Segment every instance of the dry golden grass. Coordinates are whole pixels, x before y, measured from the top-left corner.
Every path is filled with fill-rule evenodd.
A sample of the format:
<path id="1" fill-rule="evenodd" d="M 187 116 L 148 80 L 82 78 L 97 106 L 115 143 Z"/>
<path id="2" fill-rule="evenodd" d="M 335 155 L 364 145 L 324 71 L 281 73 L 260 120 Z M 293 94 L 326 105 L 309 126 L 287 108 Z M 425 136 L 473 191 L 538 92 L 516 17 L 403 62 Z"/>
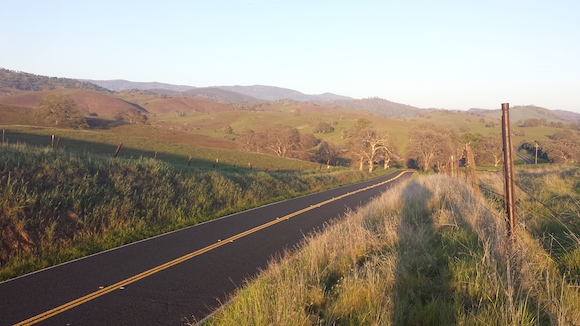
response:
<path id="1" fill-rule="evenodd" d="M 524 227 L 519 228 L 515 248 L 510 248 L 502 215 L 484 198 L 475 196 L 462 180 L 439 175 L 432 175 L 417 178 L 390 190 L 365 207 L 330 226 L 324 233 L 307 238 L 299 249 L 274 262 L 256 279 L 251 281 L 235 295 L 223 309 L 205 323 L 211 325 L 434 325 L 450 324 L 471 325 L 569 325 L 580 319 L 580 299 L 577 286 L 554 264 L 554 259 Z M 494 186 L 496 175 L 483 176 L 485 185 Z"/>

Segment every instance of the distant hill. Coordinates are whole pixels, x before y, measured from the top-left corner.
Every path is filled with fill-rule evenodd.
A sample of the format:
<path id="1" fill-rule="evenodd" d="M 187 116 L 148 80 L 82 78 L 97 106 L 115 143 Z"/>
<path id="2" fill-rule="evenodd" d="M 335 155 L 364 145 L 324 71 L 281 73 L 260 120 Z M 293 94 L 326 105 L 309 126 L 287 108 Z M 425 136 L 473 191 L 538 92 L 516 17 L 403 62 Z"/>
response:
<path id="1" fill-rule="evenodd" d="M 75 79 L 52 77 L 43 76 L 22 72 L 18 72 L 2 68 L 0 68 L 0 92 L 4 93 L 8 93 L 15 90 L 22 91 L 38 91 L 58 89 L 80 89 L 91 90 L 101 92 L 111 92 L 107 89 L 86 81 L 82 81 Z"/>
<path id="2" fill-rule="evenodd" d="M 517 105 L 509 108 L 510 122 L 515 123 L 529 119 L 546 119 L 547 122 L 571 122 L 580 121 L 580 114 L 566 111 L 557 111 L 531 105 L 521 106 L 523 105 Z M 502 114 L 500 109 L 493 110 L 479 109 L 471 109 L 467 112 L 488 117 L 494 119 L 499 119 Z"/>
<path id="3" fill-rule="evenodd" d="M 134 82 L 126 80 L 84 80 L 86 81 L 116 92 L 120 91 L 133 89 L 144 90 L 165 90 L 177 92 L 184 92 L 189 90 L 195 88 L 194 86 L 180 85 L 175 85 L 163 83 L 155 82 Z"/>
<path id="4" fill-rule="evenodd" d="M 304 102 L 309 101 L 320 101 L 343 100 L 349 100 L 349 97 L 328 93 L 317 95 L 308 95 L 295 90 L 280 87 L 257 85 L 252 86 L 218 86 L 217 88 L 243 94 L 258 99 L 268 101 L 275 101 L 287 99 L 291 100 Z"/>
<path id="5" fill-rule="evenodd" d="M 82 89 L 69 89 L 65 90 L 53 90 L 47 91 L 25 92 L 10 96 L 0 96 L 0 104 L 25 108 L 33 108 L 37 107 L 42 98 L 49 95 L 60 93 L 68 95 L 74 100 L 79 110 L 84 114 L 96 114 L 100 117 L 106 117 L 110 118 L 114 117 L 117 112 L 137 109 L 146 112 L 145 109 L 133 103 L 128 102 L 121 99 L 117 98 L 110 94 Z"/>
<path id="6" fill-rule="evenodd" d="M 573 112 L 561 110 L 554 110 L 554 112 L 558 113 L 567 117 L 578 123 L 580 123 L 580 114 Z"/>
<path id="7" fill-rule="evenodd" d="M 164 114 L 171 113 L 176 115 L 189 114 L 198 112 L 209 113 L 223 112 L 232 109 L 231 105 L 220 103 L 206 99 L 189 97 L 169 97 L 165 98 L 161 97 L 154 97 L 138 99 L 137 97 L 133 98 L 128 95 L 125 99 L 129 102 L 139 104 L 149 112 L 156 114 Z"/>
<path id="8" fill-rule="evenodd" d="M 179 95 L 200 98 L 214 101 L 224 103 L 248 103 L 259 102 L 260 100 L 250 96 L 236 92 L 231 91 L 216 87 L 209 87 L 205 88 L 199 88 L 191 89 L 185 92 L 179 93 Z"/>
<path id="9" fill-rule="evenodd" d="M 407 118 L 430 112 L 430 110 L 422 109 L 408 105 L 393 102 L 379 98 L 358 99 L 342 100 L 326 101 L 322 103 L 323 105 L 344 108 L 351 108 L 360 110 L 364 110 L 391 118 Z"/>

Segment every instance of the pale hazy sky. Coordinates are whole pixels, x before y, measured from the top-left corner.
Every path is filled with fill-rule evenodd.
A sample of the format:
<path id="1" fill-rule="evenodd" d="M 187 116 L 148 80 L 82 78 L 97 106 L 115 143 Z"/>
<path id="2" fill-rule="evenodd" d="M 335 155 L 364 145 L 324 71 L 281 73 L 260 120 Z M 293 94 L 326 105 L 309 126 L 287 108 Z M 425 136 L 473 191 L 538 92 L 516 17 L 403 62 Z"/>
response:
<path id="1" fill-rule="evenodd" d="M 144 0 L 54 1 L 0 0 L 0 67 L 42 75 L 88 79 L 122 79 L 145 82 L 153 81 L 202 87 L 220 85 L 265 85 L 289 88 L 309 94 L 328 92 L 359 98 L 376 96 L 393 101 L 423 108 L 467 109 L 472 108 L 499 108 L 504 101 L 516 105 L 532 104 L 548 108 L 580 112 L 580 0 L 512 1 L 508 0 L 448 1 L 320 1 L 312 0 L 264 1 L 258 0 L 236 1 L 207 0 L 203 1 Z"/>

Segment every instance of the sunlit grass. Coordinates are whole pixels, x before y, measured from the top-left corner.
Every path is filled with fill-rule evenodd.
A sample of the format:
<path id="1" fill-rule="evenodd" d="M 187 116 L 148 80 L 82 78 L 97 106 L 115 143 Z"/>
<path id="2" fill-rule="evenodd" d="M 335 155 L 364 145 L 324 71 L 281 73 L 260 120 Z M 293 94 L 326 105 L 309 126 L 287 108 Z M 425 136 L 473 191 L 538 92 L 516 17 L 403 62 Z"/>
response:
<path id="1" fill-rule="evenodd" d="M 234 212 L 271 202 L 351 183 L 376 176 L 348 169 L 312 170 L 307 172 L 275 172 L 271 173 L 243 168 L 198 168 L 176 167 L 168 163 L 150 158 L 123 159 L 87 154 L 74 154 L 67 151 L 21 144 L 0 145 L 0 220 L 2 245 L 0 249 L 0 279 L 4 279 L 134 241 L 208 220 Z"/>
<path id="2" fill-rule="evenodd" d="M 499 210 L 492 208 L 484 198 L 473 196 L 470 189 L 460 179 L 437 175 L 418 177 L 389 191 L 359 211 L 353 212 L 317 236 L 308 237 L 302 246 L 279 261 L 272 262 L 267 270 L 241 288 L 223 309 L 205 323 L 211 325 L 399 325 L 541 325 L 550 324 L 567 325 L 579 320 L 580 306 L 577 283 L 571 282 L 571 275 L 557 270 L 555 261 L 523 227 L 518 234 L 517 249 L 510 251 L 503 219 Z M 576 249 L 567 251 L 565 260 L 574 263 L 577 259 Z"/>

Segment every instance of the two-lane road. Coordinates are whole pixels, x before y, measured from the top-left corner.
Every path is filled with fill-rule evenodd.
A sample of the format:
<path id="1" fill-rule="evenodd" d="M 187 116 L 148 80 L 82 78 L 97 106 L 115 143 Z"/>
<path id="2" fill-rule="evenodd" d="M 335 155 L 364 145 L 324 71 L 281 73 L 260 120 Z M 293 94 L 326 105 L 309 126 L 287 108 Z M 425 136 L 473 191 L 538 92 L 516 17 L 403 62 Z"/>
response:
<path id="1" fill-rule="evenodd" d="M 26 324 L 55 325 L 180 325 L 186 320 L 201 319 L 212 311 L 249 277 L 254 276 L 272 257 L 300 242 L 308 232 L 322 228 L 330 219 L 343 215 L 347 208 L 356 208 L 396 183 L 408 179 L 413 173 L 402 171 L 377 179 L 264 206 L 138 242 L 20 277 L 0 284 L 0 325 Z"/>

